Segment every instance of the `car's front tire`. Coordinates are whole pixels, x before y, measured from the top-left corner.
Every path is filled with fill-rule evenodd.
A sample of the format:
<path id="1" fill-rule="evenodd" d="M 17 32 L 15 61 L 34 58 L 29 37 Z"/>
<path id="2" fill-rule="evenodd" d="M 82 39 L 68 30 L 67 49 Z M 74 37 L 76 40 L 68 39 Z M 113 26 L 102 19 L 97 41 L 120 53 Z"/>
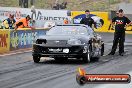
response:
<path id="1" fill-rule="evenodd" d="M 87 50 L 87 52 L 84 56 L 83 58 L 83 62 L 87 63 L 90 62 L 91 62 L 91 57 L 92 59 L 91 55 L 92 49 L 92 47 L 89 43 L 89 46 Z"/>
<path id="2" fill-rule="evenodd" d="M 40 57 L 38 56 L 33 56 L 33 59 L 35 63 L 39 63 L 40 61 Z"/>

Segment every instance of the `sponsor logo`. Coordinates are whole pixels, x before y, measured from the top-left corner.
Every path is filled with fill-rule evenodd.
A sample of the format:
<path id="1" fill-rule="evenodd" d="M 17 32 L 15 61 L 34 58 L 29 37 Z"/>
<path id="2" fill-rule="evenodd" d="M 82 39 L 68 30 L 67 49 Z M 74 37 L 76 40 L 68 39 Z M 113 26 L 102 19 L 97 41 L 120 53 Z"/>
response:
<path id="1" fill-rule="evenodd" d="M 98 28 L 103 26 L 104 24 L 104 20 L 100 17 L 96 15 L 92 14 L 90 14 L 89 17 L 91 17 L 94 21 L 95 23 L 95 27 Z M 73 23 L 76 24 L 80 24 L 80 20 L 81 22 L 82 18 L 85 18 L 87 16 L 85 14 L 81 14 L 76 16 L 73 18 Z"/>
<path id="2" fill-rule="evenodd" d="M 124 83 L 130 83 L 131 79 L 131 76 L 128 74 L 86 74 L 85 70 L 80 68 L 78 70 L 79 72 L 76 76 L 76 80 L 79 85 L 83 85 L 87 83 L 89 84 L 92 83 L 99 83 L 97 84 L 102 83 L 114 83 L 115 85 L 115 83 L 119 84 Z"/>

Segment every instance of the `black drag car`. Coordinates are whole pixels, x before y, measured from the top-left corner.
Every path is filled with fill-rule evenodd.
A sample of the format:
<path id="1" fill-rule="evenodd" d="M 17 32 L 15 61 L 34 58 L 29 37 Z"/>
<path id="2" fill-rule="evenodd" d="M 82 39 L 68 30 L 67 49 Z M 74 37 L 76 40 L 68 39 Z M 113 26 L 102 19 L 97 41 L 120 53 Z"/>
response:
<path id="1" fill-rule="evenodd" d="M 32 53 L 34 62 L 37 63 L 39 62 L 41 57 L 49 57 L 53 58 L 58 61 L 64 61 L 68 59 L 69 58 L 73 58 L 82 59 L 82 61 L 87 62 L 89 62 L 94 59 L 99 59 L 102 54 L 103 56 L 104 50 L 104 44 L 102 40 L 100 35 L 96 34 L 90 27 L 83 25 L 57 25 L 53 27 L 48 31 L 47 31 L 46 35 L 42 36 L 41 37 L 37 39 L 35 44 L 33 44 L 33 51 Z"/>

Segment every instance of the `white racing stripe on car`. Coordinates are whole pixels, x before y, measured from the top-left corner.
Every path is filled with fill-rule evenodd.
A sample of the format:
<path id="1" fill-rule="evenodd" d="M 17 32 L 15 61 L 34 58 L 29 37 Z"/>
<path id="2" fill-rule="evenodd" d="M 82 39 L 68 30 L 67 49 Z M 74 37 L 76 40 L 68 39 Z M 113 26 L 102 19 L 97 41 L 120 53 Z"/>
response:
<path id="1" fill-rule="evenodd" d="M 132 88 L 132 82 L 128 83 L 130 84 L 104 84 L 97 86 L 99 87 L 93 87 L 96 88 Z M 132 71 L 128 73 L 126 73 L 132 75 Z"/>

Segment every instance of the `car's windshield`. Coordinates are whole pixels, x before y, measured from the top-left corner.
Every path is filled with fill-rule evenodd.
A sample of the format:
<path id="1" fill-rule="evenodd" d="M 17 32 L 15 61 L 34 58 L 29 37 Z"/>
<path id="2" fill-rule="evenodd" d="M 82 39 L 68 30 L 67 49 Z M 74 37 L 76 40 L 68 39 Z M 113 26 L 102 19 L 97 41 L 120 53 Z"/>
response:
<path id="1" fill-rule="evenodd" d="M 52 28 L 45 34 L 48 35 L 88 35 L 88 29 L 86 27 L 80 26 L 56 26 Z"/>

